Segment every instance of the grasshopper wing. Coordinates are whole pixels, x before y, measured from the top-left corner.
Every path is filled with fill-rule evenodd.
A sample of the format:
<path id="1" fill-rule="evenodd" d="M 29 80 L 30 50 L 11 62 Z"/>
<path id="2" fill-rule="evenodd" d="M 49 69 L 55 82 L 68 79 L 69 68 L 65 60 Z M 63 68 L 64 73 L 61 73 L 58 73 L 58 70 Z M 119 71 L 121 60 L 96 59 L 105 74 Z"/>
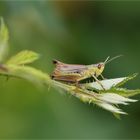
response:
<path id="1" fill-rule="evenodd" d="M 84 70 L 87 70 L 87 66 L 85 65 L 80 65 L 76 64 L 78 65 L 74 64 L 66 64 L 57 60 L 54 60 L 53 62 L 56 66 L 55 70 L 60 71 L 58 72 L 71 73 L 79 73 Z"/>

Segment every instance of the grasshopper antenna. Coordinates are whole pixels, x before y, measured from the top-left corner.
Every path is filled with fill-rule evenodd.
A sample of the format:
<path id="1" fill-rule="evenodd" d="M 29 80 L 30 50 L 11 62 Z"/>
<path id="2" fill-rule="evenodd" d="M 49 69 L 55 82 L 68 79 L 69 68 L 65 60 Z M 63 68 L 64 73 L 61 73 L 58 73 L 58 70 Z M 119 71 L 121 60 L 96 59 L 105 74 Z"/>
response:
<path id="1" fill-rule="evenodd" d="M 109 55 L 105 60 L 104 63 L 105 64 L 106 64 L 110 57 Z"/>
<path id="2" fill-rule="evenodd" d="M 114 57 L 109 60 L 110 56 L 109 58 L 108 56 L 104 63 L 106 64 L 109 63 L 114 60 L 118 58 L 124 56 L 122 55 L 118 55 Z"/>

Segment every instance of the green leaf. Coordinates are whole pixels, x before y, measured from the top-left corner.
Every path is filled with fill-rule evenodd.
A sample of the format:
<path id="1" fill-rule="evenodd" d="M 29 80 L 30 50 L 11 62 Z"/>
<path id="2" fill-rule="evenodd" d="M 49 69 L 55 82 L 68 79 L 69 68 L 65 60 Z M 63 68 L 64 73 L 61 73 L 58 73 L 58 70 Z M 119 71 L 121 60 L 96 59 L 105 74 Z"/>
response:
<path id="1" fill-rule="evenodd" d="M 9 59 L 6 64 L 7 64 L 22 65 L 31 63 L 38 59 L 39 58 L 39 54 L 36 53 L 32 51 L 27 50 L 23 50 L 25 51 L 22 51 L 17 54 Z"/>
<path id="2" fill-rule="evenodd" d="M 121 120 L 120 114 L 114 113 L 113 114 L 115 118 L 116 116 L 116 119 Z"/>
<path id="3" fill-rule="evenodd" d="M 6 75 L 10 77 L 15 77 L 24 79 L 33 83 L 34 84 L 39 85 L 43 86 L 41 85 L 49 85 L 52 81 L 49 75 L 43 72 L 42 71 L 29 66 L 24 66 L 16 65 L 8 64 L 10 65 L 6 65 L 6 67 L 7 71 L 1 71 L 1 74 Z"/>
<path id="4" fill-rule="evenodd" d="M 0 18 L 1 25 L 0 26 L 0 62 L 3 62 L 7 56 L 8 54 L 8 44 L 9 34 L 8 29 L 5 24 L 3 18 Z"/>
<path id="5" fill-rule="evenodd" d="M 93 90 L 97 90 L 96 91 L 101 93 L 103 91 L 104 92 L 108 92 L 108 90 L 110 90 L 114 88 L 120 87 L 121 86 L 130 80 L 134 79 L 138 74 L 136 73 L 127 77 L 116 78 L 110 79 L 101 80 L 100 82 L 104 88 L 106 90 L 103 90 L 103 89 L 99 83 L 95 81 L 95 82 L 88 83 L 84 84 L 81 84 L 82 87 Z"/>
<path id="6" fill-rule="evenodd" d="M 130 80 L 134 79 L 138 74 L 139 73 L 134 73 L 134 74 L 127 76 L 124 80 L 119 83 L 114 86 L 117 87 L 118 87 L 123 85 Z"/>
<path id="7" fill-rule="evenodd" d="M 122 88 L 114 88 L 109 90 L 103 91 L 102 92 L 102 93 L 106 93 L 110 92 L 121 95 L 122 96 L 126 97 L 130 97 L 140 94 L 140 89 L 133 90 Z"/>
<path id="8" fill-rule="evenodd" d="M 123 77 L 119 78 L 109 79 L 101 80 L 100 82 L 103 86 L 105 90 L 112 89 L 110 88 L 114 87 L 119 84 L 123 82 L 127 79 L 129 78 L 126 77 Z M 103 90 L 101 86 L 98 82 L 93 82 L 84 84 L 81 85 L 87 88 L 98 90 Z"/>
<path id="9" fill-rule="evenodd" d="M 112 104 L 110 104 L 106 102 L 100 102 L 95 104 L 99 105 L 98 106 L 104 109 L 113 113 L 120 114 L 127 114 L 127 113 L 123 111 L 119 108 Z"/>

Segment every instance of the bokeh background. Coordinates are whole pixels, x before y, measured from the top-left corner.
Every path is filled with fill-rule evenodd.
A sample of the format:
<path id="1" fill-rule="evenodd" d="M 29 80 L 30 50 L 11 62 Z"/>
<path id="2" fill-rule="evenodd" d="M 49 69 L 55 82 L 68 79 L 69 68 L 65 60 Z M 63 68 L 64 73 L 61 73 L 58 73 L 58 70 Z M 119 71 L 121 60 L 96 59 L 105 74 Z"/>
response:
<path id="1" fill-rule="evenodd" d="M 5 21 L 8 26 L 10 33 L 10 38 L 9 42 L 10 46 L 10 56 L 22 50 L 27 49 L 35 51 L 41 54 L 41 58 L 32 65 L 46 72 L 51 73 L 54 67 L 52 63 L 52 59 L 57 59 L 67 63 L 91 64 L 104 61 L 107 56 L 115 56 L 122 53 L 125 56 L 105 66 L 104 77 L 111 78 L 125 76 L 140 71 L 140 1 L 123 2 L 85 1 L 31 1 L 0 1 L 0 16 L 3 16 Z M 37 88 L 32 84 L 26 81 L 19 79 L 10 79 L 7 81 L 5 77 L 0 77 L 0 138 L 34 138 L 79 139 L 77 138 L 115 139 L 140 138 L 140 102 L 134 103 L 129 106 L 121 107 L 130 114 L 124 117 L 123 115 L 121 120 L 117 120 L 112 114 L 96 106 L 85 104 L 73 97 L 67 94 L 60 94 L 60 92 L 52 88 L 48 91 L 48 86 L 41 90 Z M 137 79 L 130 82 L 125 86 L 133 89 L 140 88 L 140 78 L 138 75 Z M 134 98 L 139 99 L 140 95 Z"/>

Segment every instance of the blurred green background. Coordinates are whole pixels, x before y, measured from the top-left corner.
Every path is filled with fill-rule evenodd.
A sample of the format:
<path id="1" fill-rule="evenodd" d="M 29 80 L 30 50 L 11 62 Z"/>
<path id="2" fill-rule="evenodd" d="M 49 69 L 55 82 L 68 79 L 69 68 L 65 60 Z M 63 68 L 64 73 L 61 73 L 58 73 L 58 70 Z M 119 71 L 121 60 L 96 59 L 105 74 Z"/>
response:
<path id="1" fill-rule="evenodd" d="M 41 58 L 32 65 L 50 74 L 54 67 L 52 64 L 52 59 L 57 59 L 67 63 L 91 64 L 104 61 L 107 56 L 115 56 L 122 53 L 125 56 L 107 65 L 104 72 L 104 76 L 108 78 L 127 76 L 128 75 L 140 71 L 140 1 L 122 2 L 113 2 L 79 1 L 75 2 L 65 1 L 34 1 L 30 2 L 26 1 L 0 1 L 0 16 L 3 16 L 10 32 L 10 56 L 22 50 L 27 49 L 35 51 L 41 54 Z M 130 114 L 127 116 L 122 116 L 122 120 L 117 120 L 112 114 L 96 106 L 85 104 L 73 97 L 67 94 L 62 94 L 58 91 L 51 88 L 48 92 L 48 87 L 41 90 L 37 88 L 29 82 L 19 79 L 9 79 L 7 82 L 5 77 L 0 77 L 0 138 L 58 138 L 63 139 L 77 138 L 115 139 L 140 138 L 140 102 L 134 103 L 129 106 L 121 107 Z M 125 86 L 133 89 L 140 88 L 140 77 L 139 76 L 134 80 Z M 136 99 L 140 98 L 138 95 Z"/>

